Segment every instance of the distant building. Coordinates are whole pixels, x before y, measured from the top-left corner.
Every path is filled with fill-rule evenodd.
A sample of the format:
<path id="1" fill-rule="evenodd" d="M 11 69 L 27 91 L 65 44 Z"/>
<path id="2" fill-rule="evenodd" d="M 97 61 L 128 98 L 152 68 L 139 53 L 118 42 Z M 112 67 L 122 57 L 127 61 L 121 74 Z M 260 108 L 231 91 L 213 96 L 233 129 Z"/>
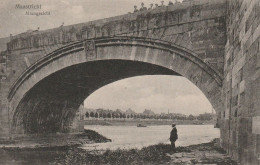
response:
<path id="1" fill-rule="evenodd" d="M 136 112 L 129 108 L 129 109 L 126 110 L 126 113 L 127 115 L 136 114 Z"/>
<path id="2" fill-rule="evenodd" d="M 149 109 L 145 109 L 143 113 L 144 115 L 151 116 L 156 114 L 151 110 Z"/>

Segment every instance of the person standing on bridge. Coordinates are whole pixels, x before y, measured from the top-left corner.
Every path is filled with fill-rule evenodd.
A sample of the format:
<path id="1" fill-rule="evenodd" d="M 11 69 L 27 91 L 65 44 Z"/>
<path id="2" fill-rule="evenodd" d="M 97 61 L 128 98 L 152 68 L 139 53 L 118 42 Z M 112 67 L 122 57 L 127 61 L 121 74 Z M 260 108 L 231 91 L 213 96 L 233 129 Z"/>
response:
<path id="1" fill-rule="evenodd" d="M 177 130 L 176 125 L 174 122 L 172 125 L 172 130 L 170 134 L 170 138 L 172 149 L 175 150 L 175 142 L 178 138 Z"/>
<path id="2" fill-rule="evenodd" d="M 134 9 L 134 13 L 137 12 L 138 12 L 137 6 L 135 4 Z"/>
<path id="3" fill-rule="evenodd" d="M 148 8 L 144 7 L 144 3 L 142 1 L 141 6 L 141 7 L 139 11 L 146 11 L 147 9 Z"/>

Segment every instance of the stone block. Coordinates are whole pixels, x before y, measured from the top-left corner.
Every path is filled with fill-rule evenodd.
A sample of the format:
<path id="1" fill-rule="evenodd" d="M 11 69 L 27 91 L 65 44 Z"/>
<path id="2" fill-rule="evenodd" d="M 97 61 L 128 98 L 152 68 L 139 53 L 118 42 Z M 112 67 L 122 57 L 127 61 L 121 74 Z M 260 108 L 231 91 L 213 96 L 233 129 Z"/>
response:
<path id="1" fill-rule="evenodd" d="M 257 134 L 260 135 L 260 116 L 255 116 L 254 118 L 253 116 L 252 128 L 252 132 L 253 134 Z"/>
<path id="2" fill-rule="evenodd" d="M 245 81 L 244 80 L 240 82 L 239 87 L 239 92 L 241 93 L 245 91 Z"/>

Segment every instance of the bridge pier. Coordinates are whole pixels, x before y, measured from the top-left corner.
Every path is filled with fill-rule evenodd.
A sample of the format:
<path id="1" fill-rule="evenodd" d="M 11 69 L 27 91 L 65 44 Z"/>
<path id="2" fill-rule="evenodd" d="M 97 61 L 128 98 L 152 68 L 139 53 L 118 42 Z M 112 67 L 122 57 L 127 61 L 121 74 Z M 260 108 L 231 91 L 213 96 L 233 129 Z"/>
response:
<path id="1" fill-rule="evenodd" d="M 8 92 L 8 88 L 9 90 L 10 86 L 8 86 L 8 81 L 4 79 L 3 79 L 1 80 L 0 81 L 0 115 L 0 139 L 7 139 L 11 137 L 10 126 L 10 118 L 9 114 L 10 110 L 10 104 L 7 98 Z"/>
<path id="2" fill-rule="evenodd" d="M 245 0 L 239 2 L 230 0 L 231 1 L 227 1 L 227 14 L 226 18 L 227 26 L 227 41 L 225 49 L 225 58 L 223 89 L 222 97 L 224 101 L 225 110 L 221 112 L 222 125 L 221 123 L 221 134 L 222 146 L 234 159 L 244 165 L 260 165 L 260 85 L 260 6 L 260 1 L 256 0 L 249 1 Z"/>

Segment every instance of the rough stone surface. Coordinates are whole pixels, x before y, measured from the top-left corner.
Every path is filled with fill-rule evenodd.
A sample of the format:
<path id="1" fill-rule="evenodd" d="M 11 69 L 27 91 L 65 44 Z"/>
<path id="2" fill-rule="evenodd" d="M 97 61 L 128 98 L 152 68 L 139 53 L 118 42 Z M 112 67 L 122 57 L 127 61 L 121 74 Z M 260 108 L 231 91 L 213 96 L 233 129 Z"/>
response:
<path id="1" fill-rule="evenodd" d="M 259 46 L 260 38 L 260 1 L 256 0 L 230 0 L 226 2 L 228 6 L 226 23 L 227 27 L 227 37 L 224 72 L 223 91 L 223 98 L 225 101 L 225 108 L 223 112 L 221 112 L 222 119 L 221 132 L 222 146 L 228 151 L 231 156 L 243 164 L 257 165 L 260 161 L 260 155 L 259 144 L 260 146 L 259 132 L 253 130 L 259 122 L 260 110 L 259 102 L 260 94 L 260 90 L 259 86 L 260 82 L 259 62 L 260 56 Z"/>
<path id="2" fill-rule="evenodd" d="M 172 158 L 171 159 L 169 163 L 166 164 L 187 165 L 207 165 L 205 164 L 212 165 L 237 165 L 237 163 L 228 156 L 219 146 L 216 142 L 217 141 L 212 141 L 214 142 L 200 144 L 198 145 L 193 145 L 186 147 L 181 147 L 176 149 L 176 153 L 173 154 L 169 153 L 167 155 Z"/>

